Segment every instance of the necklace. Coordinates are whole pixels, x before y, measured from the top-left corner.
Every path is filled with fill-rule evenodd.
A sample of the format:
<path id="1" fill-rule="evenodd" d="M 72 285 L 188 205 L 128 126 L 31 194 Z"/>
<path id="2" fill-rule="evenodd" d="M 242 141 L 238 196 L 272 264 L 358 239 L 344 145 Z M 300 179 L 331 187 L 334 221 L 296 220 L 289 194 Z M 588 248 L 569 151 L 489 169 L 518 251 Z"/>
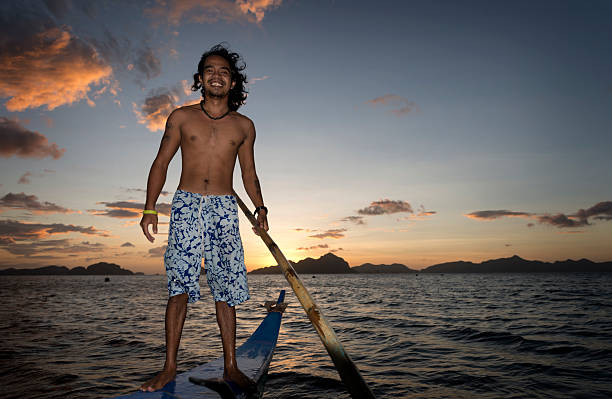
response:
<path id="1" fill-rule="evenodd" d="M 216 117 L 211 116 L 205 109 L 204 106 L 204 101 L 200 101 L 200 106 L 203 111 L 210 119 L 214 120 L 218 120 L 224 118 L 230 111 L 228 107 L 228 109 L 223 115 Z"/>

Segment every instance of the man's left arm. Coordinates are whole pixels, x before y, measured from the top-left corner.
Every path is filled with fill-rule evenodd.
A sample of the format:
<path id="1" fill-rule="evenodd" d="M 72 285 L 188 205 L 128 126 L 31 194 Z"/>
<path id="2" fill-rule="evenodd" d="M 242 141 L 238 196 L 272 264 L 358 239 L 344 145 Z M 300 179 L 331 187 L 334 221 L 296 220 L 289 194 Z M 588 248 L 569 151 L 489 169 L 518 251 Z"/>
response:
<path id="1" fill-rule="evenodd" d="M 264 204 L 261 188 L 256 172 L 254 160 L 254 144 L 256 135 L 254 125 L 252 121 L 248 120 L 246 131 L 246 137 L 242 143 L 238 151 L 238 155 L 240 164 L 243 183 L 246 191 L 254 205 L 259 210 L 256 216 L 260 227 L 268 232 L 267 210 L 260 209 Z M 258 231 L 254 228 L 256 235 Z"/>

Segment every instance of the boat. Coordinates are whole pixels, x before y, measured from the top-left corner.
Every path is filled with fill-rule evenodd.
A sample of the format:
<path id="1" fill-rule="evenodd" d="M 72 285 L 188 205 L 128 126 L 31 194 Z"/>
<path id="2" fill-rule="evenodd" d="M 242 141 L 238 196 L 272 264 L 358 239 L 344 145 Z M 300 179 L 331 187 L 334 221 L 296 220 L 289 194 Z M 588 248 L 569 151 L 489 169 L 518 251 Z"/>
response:
<path id="1" fill-rule="evenodd" d="M 276 302 L 265 302 L 268 313 L 255 331 L 241 346 L 236 349 L 236 359 L 241 371 L 257 383 L 257 393 L 249 396 L 233 383 L 220 384 L 215 382 L 222 380 L 224 360 L 222 356 L 214 360 L 177 375 L 175 379 L 156 392 L 148 392 L 138 391 L 127 395 L 117 396 L 111 399 L 204 399 L 233 398 L 237 399 L 250 398 L 262 398 L 263 390 L 267 373 L 277 341 L 282 317 L 282 312 L 286 306 L 284 302 L 285 290 L 282 290 Z M 217 390 L 211 389 L 205 385 L 211 386 Z"/>

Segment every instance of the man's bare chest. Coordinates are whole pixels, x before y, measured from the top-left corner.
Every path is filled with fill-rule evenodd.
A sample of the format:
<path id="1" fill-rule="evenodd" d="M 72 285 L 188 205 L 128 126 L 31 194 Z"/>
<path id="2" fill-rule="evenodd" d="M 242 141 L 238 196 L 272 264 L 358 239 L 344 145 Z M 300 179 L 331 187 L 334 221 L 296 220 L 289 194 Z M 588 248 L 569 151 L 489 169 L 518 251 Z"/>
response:
<path id="1" fill-rule="evenodd" d="M 213 150 L 220 151 L 237 149 L 244 139 L 245 135 L 239 124 L 232 120 L 225 121 L 190 121 L 181 126 L 181 145 L 184 149 L 189 148 L 197 151 L 208 150 Z"/>

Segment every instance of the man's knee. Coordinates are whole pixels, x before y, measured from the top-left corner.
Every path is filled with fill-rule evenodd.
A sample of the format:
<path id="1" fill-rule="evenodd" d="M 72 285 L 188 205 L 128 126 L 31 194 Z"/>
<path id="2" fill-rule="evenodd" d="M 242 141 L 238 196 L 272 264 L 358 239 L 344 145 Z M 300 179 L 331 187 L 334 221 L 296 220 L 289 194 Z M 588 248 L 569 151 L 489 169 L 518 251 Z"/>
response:
<path id="1" fill-rule="evenodd" d="M 182 305 L 187 303 L 188 299 L 188 295 L 187 293 L 184 293 L 176 295 L 170 297 L 168 301 L 169 306 L 170 305 Z"/>

